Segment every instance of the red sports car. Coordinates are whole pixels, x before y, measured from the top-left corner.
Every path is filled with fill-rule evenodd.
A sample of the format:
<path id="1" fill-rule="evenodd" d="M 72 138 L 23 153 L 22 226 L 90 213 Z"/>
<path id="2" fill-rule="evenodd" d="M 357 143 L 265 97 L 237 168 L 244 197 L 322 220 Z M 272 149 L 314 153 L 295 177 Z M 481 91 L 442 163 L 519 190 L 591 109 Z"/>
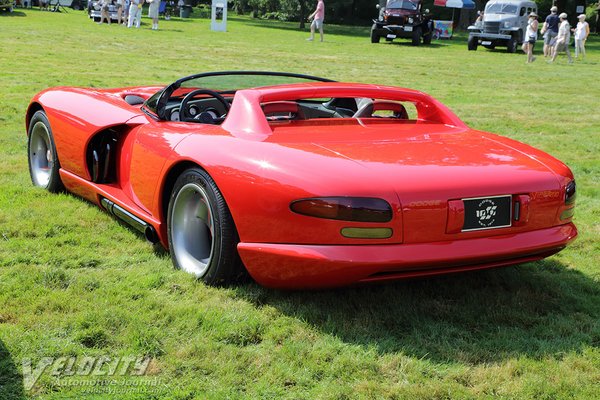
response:
<path id="1" fill-rule="evenodd" d="M 29 166 L 33 184 L 53 192 L 65 189 L 97 204 L 145 234 L 146 238 L 169 249 L 174 265 L 213 285 L 230 282 L 247 272 L 261 285 L 282 288 L 318 288 L 499 267 L 541 259 L 561 250 L 578 235 L 572 220 L 575 203 L 575 182 L 569 167 L 540 150 L 502 136 L 470 129 L 446 107 L 425 93 L 402 88 L 367 84 L 343 83 L 297 74 L 235 71 L 191 75 L 164 87 L 149 86 L 107 90 L 66 87 L 47 89 L 33 98 L 26 115 Z"/>

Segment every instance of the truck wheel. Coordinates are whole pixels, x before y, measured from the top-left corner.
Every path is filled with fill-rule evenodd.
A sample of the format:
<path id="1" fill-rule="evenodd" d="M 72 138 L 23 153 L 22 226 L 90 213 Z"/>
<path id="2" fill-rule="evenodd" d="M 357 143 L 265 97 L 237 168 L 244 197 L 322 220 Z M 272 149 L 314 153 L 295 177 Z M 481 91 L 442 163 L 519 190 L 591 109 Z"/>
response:
<path id="1" fill-rule="evenodd" d="M 415 27 L 413 31 L 412 40 L 412 45 L 415 46 L 419 46 L 421 43 L 422 34 L 422 30 L 421 27 Z"/>
<path id="2" fill-rule="evenodd" d="M 375 24 L 373 24 L 370 35 L 371 41 L 371 43 L 379 43 L 380 41 L 380 36 L 376 33 L 377 25 Z"/>
<path id="3" fill-rule="evenodd" d="M 433 35 L 432 31 L 430 31 L 424 35 L 423 38 L 423 44 L 429 45 L 430 44 L 431 44 L 432 39 L 432 35 Z"/>
<path id="4" fill-rule="evenodd" d="M 518 45 L 516 37 L 513 34 L 509 40 L 507 45 L 507 49 L 508 53 L 515 53 L 517 50 L 517 45 Z"/>
<path id="5" fill-rule="evenodd" d="M 468 50 L 471 51 L 476 51 L 478 46 L 478 41 L 477 37 L 471 36 L 470 36 L 468 40 Z"/>

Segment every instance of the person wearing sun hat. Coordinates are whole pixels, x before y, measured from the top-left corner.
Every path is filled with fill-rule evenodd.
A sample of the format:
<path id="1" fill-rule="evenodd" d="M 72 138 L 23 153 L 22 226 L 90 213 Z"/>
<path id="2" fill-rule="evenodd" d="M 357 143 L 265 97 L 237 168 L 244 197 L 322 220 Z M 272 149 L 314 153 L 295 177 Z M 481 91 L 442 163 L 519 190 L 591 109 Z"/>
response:
<path id="1" fill-rule="evenodd" d="M 527 63 L 535 62 L 535 58 L 533 55 L 533 50 L 537 39 L 538 27 L 538 15 L 534 12 L 530 12 L 527 24 L 527 28 L 524 41 L 522 47 L 523 51 L 527 54 Z"/>
<path id="2" fill-rule="evenodd" d="M 556 41 L 553 48 L 552 55 L 552 59 L 548 62 L 554 62 L 557 56 L 558 52 L 564 49 L 566 54 L 568 58 L 568 62 L 572 63 L 573 61 L 571 57 L 569 48 L 570 38 L 570 26 L 567 20 L 568 16 L 564 12 L 559 15 L 560 23 L 558 34 Z"/>
<path id="3" fill-rule="evenodd" d="M 578 16 L 579 23 L 578 21 L 576 28 L 572 30 L 574 32 L 575 46 L 575 58 L 578 58 L 579 54 L 581 54 L 583 59 L 585 56 L 585 42 L 590 32 L 589 24 L 585 21 L 586 17 L 585 13 Z"/>
<path id="4" fill-rule="evenodd" d="M 547 16 L 544 23 L 542 28 L 541 33 L 544 39 L 544 45 L 543 50 L 545 58 L 552 55 L 553 40 L 555 39 L 558 34 L 559 25 L 560 21 L 557 15 L 557 10 L 558 10 L 556 6 L 552 6 L 550 10 L 551 14 Z"/>

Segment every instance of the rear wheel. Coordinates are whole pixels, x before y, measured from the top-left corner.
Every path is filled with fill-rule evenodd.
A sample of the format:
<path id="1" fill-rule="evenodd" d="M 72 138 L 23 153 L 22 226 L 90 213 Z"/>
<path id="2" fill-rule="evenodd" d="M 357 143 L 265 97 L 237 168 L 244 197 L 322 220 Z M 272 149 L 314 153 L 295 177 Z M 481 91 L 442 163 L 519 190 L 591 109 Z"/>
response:
<path id="1" fill-rule="evenodd" d="M 422 34 L 422 28 L 420 27 L 416 27 L 413 29 L 412 40 L 412 45 L 414 46 L 418 46 L 421 44 Z"/>
<path id="2" fill-rule="evenodd" d="M 471 51 L 476 51 L 478 46 L 478 41 L 477 37 L 471 36 L 470 36 L 468 40 L 468 50 Z"/>
<path id="3" fill-rule="evenodd" d="M 373 24 L 370 35 L 371 43 L 379 43 L 380 41 L 380 37 L 376 30 L 377 29 L 377 25 L 375 24 Z"/>
<path id="4" fill-rule="evenodd" d="M 49 121 L 44 111 L 39 110 L 33 115 L 29 123 L 28 140 L 28 161 L 30 174 L 32 182 L 35 186 L 43 188 L 51 192 L 58 192 L 64 188 L 59 173 L 60 165 Z"/>
<path id="5" fill-rule="evenodd" d="M 167 224 L 168 238 L 171 256 L 174 266 L 194 275 L 207 284 L 212 285 L 228 284 L 242 276 L 243 268 L 237 252 L 237 245 L 239 241 L 233 220 L 223 197 L 212 178 L 204 171 L 198 168 L 191 168 L 182 173 L 176 182 L 169 201 Z"/>

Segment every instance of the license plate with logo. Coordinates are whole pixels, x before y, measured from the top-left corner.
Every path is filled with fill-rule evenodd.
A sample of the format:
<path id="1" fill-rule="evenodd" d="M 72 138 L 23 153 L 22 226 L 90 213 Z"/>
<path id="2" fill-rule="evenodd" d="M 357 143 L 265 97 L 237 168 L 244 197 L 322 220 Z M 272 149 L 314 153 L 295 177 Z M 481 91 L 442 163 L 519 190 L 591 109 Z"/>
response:
<path id="1" fill-rule="evenodd" d="M 469 231 L 491 229 L 510 227 L 512 218 L 512 195 L 504 195 L 500 196 L 462 199 L 464 204 L 464 223 L 462 231 Z"/>
<path id="2" fill-rule="evenodd" d="M 404 31 L 408 32 L 412 32 L 413 31 L 413 27 L 411 26 L 406 26 L 405 28 L 404 26 Z"/>
<path id="3" fill-rule="evenodd" d="M 492 44 L 491 41 L 482 41 L 481 44 L 485 46 L 486 45 L 490 45 Z"/>
<path id="4" fill-rule="evenodd" d="M 391 39 L 397 38 L 396 37 L 396 35 L 394 34 L 387 34 L 386 38 Z"/>

